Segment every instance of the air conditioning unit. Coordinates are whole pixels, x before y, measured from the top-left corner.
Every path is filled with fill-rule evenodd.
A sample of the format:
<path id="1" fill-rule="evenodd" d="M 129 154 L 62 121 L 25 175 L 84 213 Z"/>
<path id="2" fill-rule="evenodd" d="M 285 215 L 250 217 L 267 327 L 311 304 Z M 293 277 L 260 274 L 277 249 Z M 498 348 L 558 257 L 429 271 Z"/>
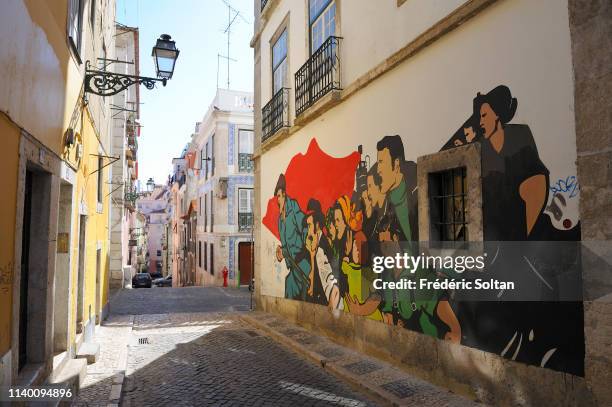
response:
<path id="1" fill-rule="evenodd" d="M 222 177 L 218 179 L 217 188 L 217 197 L 222 199 L 227 198 L 228 181 L 228 177 Z"/>

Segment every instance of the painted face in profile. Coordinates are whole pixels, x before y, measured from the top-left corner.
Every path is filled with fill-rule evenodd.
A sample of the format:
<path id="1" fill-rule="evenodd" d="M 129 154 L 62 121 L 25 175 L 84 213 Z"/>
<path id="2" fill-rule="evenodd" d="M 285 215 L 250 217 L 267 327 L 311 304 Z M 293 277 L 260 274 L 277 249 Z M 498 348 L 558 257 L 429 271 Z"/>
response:
<path id="1" fill-rule="evenodd" d="M 464 128 L 464 135 L 467 143 L 470 143 L 475 139 L 476 135 L 474 131 L 473 127 L 469 126 L 471 127 Z"/>
<path id="2" fill-rule="evenodd" d="M 384 195 L 381 191 L 381 188 L 377 185 L 376 184 L 374 180 L 374 176 L 370 175 L 367 178 L 367 194 L 369 199 L 372 204 L 375 202 L 379 202 L 381 201 L 380 197 Z"/>
<path id="3" fill-rule="evenodd" d="M 361 257 L 359 247 L 360 245 L 358 241 L 354 239 L 352 249 L 352 254 L 353 262 L 359 264 L 360 264 L 361 260 Z"/>
<path id="4" fill-rule="evenodd" d="M 495 132 L 497 130 L 499 123 L 499 118 L 488 103 L 482 103 L 480 110 L 480 127 L 482 128 L 484 135 L 486 139 L 490 138 Z"/>
<path id="5" fill-rule="evenodd" d="M 308 216 L 306 220 L 307 226 L 307 245 L 310 245 L 311 250 L 316 247 L 317 243 L 318 245 L 317 238 L 317 233 L 313 217 L 311 214 L 310 216 Z"/>
<path id="6" fill-rule="evenodd" d="M 364 190 L 362 193 L 361 198 L 363 203 L 365 214 L 368 218 L 371 215 L 372 211 L 372 202 L 369 197 L 368 191 Z"/>
<path id="7" fill-rule="evenodd" d="M 285 193 L 280 189 L 279 189 L 276 194 L 278 206 L 279 206 L 279 211 L 282 213 L 284 211 L 285 201 Z"/>
<path id="8" fill-rule="evenodd" d="M 334 223 L 336 230 L 336 235 L 337 239 L 341 239 L 344 235 L 346 228 L 346 224 L 342 215 L 342 211 L 339 209 L 335 209 L 334 212 Z"/>
<path id="9" fill-rule="evenodd" d="M 391 188 L 395 180 L 396 175 L 394 169 L 394 164 L 392 160 L 390 152 L 388 148 L 384 148 L 383 150 L 377 152 L 377 171 L 381 178 L 382 179 L 380 187 L 380 191 L 386 194 Z"/>

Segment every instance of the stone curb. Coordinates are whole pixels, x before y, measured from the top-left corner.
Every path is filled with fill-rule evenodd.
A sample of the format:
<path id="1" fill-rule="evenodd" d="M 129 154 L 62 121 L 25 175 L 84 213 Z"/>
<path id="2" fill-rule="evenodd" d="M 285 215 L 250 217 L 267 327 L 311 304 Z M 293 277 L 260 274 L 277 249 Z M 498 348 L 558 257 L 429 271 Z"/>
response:
<path id="1" fill-rule="evenodd" d="M 352 375 L 344 369 L 338 369 L 335 364 L 324 358 L 293 340 L 266 325 L 266 324 L 246 314 L 239 316 L 246 322 L 268 333 L 273 339 L 294 351 L 305 356 L 321 366 L 323 368 L 328 370 L 341 379 L 348 382 L 351 386 L 363 392 L 365 389 L 368 396 L 378 402 L 392 406 L 399 406 L 403 405 L 400 399 L 397 398 L 377 386 L 372 386 L 371 384 L 359 379 L 356 375 Z M 286 323 L 294 326 L 294 324 Z"/>
<path id="2" fill-rule="evenodd" d="M 107 407 L 118 407 L 122 399 L 123 389 L 126 379 L 127 366 L 128 358 L 129 340 L 125 343 L 125 347 L 123 350 L 123 356 L 119 363 L 122 367 L 122 369 L 115 372 L 115 376 L 113 378 L 113 383 L 111 387 L 111 392 L 109 396 L 110 401 Z M 130 338 L 133 334 L 134 320 L 135 318 L 132 314 L 131 318 L 131 322 L 128 335 Z"/>
<path id="3" fill-rule="evenodd" d="M 248 314 L 241 314 L 239 318 L 251 325 L 269 334 L 271 338 L 311 360 L 360 391 L 364 392 L 377 403 L 390 406 L 439 405 L 454 405 L 451 399 L 462 400 L 461 404 L 478 406 L 479 404 L 443 389 L 439 388 L 440 394 L 451 398 L 444 403 L 440 404 L 440 400 L 435 397 L 427 390 L 438 387 L 427 383 L 431 388 L 423 388 L 423 394 L 421 400 L 415 400 L 420 397 L 411 397 L 403 399 L 386 390 L 379 385 L 370 382 L 367 375 L 358 375 L 345 368 L 341 363 L 347 364 L 346 358 L 327 358 L 301 344 L 255 317 Z M 384 370 L 393 371 L 397 377 L 409 378 L 410 381 L 424 382 L 396 369 L 390 364 L 362 354 L 361 360 L 375 360 L 377 364 L 382 366 Z M 335 343 L 322 335 L 314 335 L 323 338 L 332 346 L 343 350 L 345 355 L 350 356 L 360 355 L 358 352 Z M 260 315 L 270 315 L 277 321 L 282 321 L 286 327 L 298 328 L 307 332 L 309 331 L 274 314 L 259 312 Z M 427 398 L 431 399 L 429 404 Z"/>

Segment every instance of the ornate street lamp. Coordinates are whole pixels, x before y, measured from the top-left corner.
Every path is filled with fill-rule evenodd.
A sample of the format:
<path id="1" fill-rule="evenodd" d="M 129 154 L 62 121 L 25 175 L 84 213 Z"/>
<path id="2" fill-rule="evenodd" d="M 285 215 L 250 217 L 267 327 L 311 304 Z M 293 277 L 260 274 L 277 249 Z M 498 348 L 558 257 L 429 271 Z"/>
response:
<path id="1" fill-rule="evenodd" d="M 148 192 L 152 192 L 155 186 L 155 182 L 154 182 L 153 178 L 149 178 L 146 184 L 147 186 L 147 190 Z"/>
<path id="2" fill-rule="evenodd" d="M 175 41 L 171 41 L 171 36 L 166 34 L 162 34 L 156 43 L 152 50 L 152 55 L 154 59 L 157 76 L 158 78 L 167 79 L 171 79 L 174 71 L 174 66 L 179 54 L 179 50 L 175 47 Z"/>
<path id="3" fill-rule="evenodd" d="M 101 96 L 112 96 L 124 90 L 134 84 L 142 84 L 148 89 L 153 89 L 155 86 L 155 82 L 162 82 L 164 87 L 168 79 L 171 79 L 179 52 L 169 35 L 164 34 L 160 36 L 152 50 L 152 55 L 154 58 L 157 78 L 145 77 L 109 72 L 91 67 L 89 61 L 86 62 L 86 71 L 84 83 L 86 93 L 92 93 Z M 114 60 L 110 62 L 123 62 Z"/>

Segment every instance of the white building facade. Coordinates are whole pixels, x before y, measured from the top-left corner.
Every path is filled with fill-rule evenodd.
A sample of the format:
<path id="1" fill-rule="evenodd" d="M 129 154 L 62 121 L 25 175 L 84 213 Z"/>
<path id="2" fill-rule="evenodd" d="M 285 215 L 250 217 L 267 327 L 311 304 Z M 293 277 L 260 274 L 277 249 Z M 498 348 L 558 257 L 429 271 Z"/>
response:
<path id="1" fill-rule="evenodd" d="M 577 1 L 480 0 L 427 1 L 255 0 L 255 33 L 251 43 L 255 53 L 255 285 L 259 309 L 277 312 L 361 350 L 401 363 L 419 376 L 459 392 L 475 392 L 480 400 L 499 405 L 527 400 L 527 404 L 558 403 L 587 394 L 587 382 L 600 380 L 585 364 L 585 325 L 582 301 L 560 302 L 546 312 L 537 305 L 520 311 L 489 312 L 494 306 L 484 302 L 471 314 L 467 306 L 441 292 L 428 304 L 396 298 L 389 290 L 374 291 L 360 244 L 390 241 L 581 241 L 580 187 L 578 182 L 575 98 L 584 92 L 575 82 L 571 25 L 583 18 Z M 329 242 L 325 255 L 336 268 L 315 256 L 307 256 L 313 242 Z M 517 265 L 517 274 L 538 278 L 526 254 Z M 539 384 L 545 381 L 560 389 L 569 375 L 576 387 L 557 391 Z M 507 387 L 510 380 L 522 390 Z"/>
<path id="2" fill-rule="evenodd" d="M 137 162 L 138 138 L 140 134 L 139 120 L 140 104 L 140 86 L 132 86 L 112 97 L 111 115 L 112 119 L 112 146 L 111 155 L 118 159 L 112 164 L 111 197 L 110 266 L 110 287 L 119 288 L 131 283 L 131 278 L 136 271 L 129 252 L 134 246 L 129 245 L 130 240 L 134 240 L 133 232 L 130 228 L 130 215 L 135 209 L 136 189 L 134 184 L 138 177 Z M 116 24 L 115 47 L 116 59 L 124 62 L 120 63 L 113 63 L 113 69 L 117 72 L 129 75 L 139 75 L 139 56 L 138 52 L 139 32 L 137 28 Z"/>
<path id="3" fill-rule="evenodd" d="M 147 271 L 151 274 L 162 274 L 163 266 L 163 247 L 165 243 L 165 225 L 169 222 L 168 205 L 170 190 L 167 185 L 154 185 L 151 191 L 141 193 L 137 201 L 137 209 L 146 217 L 146 224 L 144 227 L 144 232 L 147 237 L 147 246 L 148 258 Z"/>
<path id="4" fill-rule="evenodd" d="M 194 166 L 198 175 L 196 192 L 197 226 L 194 243 L 194 255 L 197 285 L 223 285 L 223 269 L 227 268 L 228 285 L 249 284 L 252 273 L 252 235 L 254 195 L 253 186 L 253 165 L 252 158 L 254 143 L 253 118 L 253 93 L 219 89 L 201 123 L 197 127 L 190 146 L 190 152 L 195 153 Z"/>

